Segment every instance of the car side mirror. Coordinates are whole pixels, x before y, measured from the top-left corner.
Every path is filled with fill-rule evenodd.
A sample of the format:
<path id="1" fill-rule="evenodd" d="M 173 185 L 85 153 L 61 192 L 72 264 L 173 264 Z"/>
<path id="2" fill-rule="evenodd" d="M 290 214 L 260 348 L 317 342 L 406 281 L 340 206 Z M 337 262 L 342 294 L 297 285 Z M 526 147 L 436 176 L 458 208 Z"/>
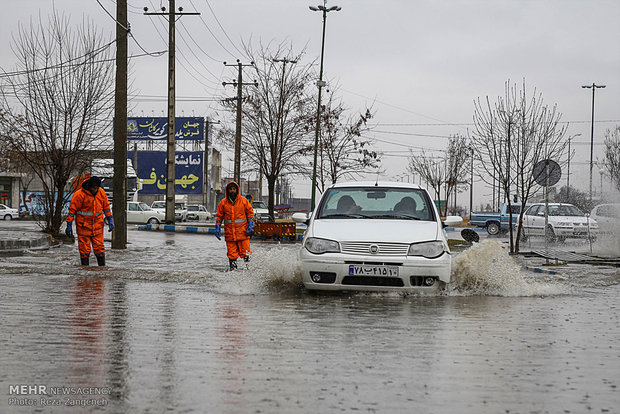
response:
<path id="1" fill-rule="evenodd" d="M 299 212 L 301 213 L 294 213 L 292 216 L 292 220 L 297 223 L 300 223 L 309 224 L 309 221 L 310 213 L 303 213 Z"/>

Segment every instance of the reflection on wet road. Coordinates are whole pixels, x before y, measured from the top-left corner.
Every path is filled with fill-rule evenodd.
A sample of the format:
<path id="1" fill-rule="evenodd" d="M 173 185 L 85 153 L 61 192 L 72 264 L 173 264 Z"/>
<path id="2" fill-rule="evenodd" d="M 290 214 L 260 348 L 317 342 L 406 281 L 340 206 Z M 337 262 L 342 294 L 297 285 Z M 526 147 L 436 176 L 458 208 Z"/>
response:
<path id="1" fill-rule="evenodd" d="M 620 276 L 617 269 L 572 266 L 559 277 L 524 272 L 494 243 L 481 244 L 478 250 L 462 253 L 456 260 L 454 290 L 435 296 L 404 296 L 396 294 L 310 294 L 302 289 L 294 258 L 298 245 L 256 244 L 250 270 L 226 273 L 225 245 L 209 236 L 132 232 L 128 251 L 108 251 L 108 269 L 80 269 L 75 246 L 66 246 L 15 258 L 0 258 L 0 412 L 33 412 L 32 407 L 9 405 L 11 384 L 45 384 L 49 386 L 109 388 L 109 395 L 89 396 L 106 400 L 105 406 L 47 407 L 42 412 L 190 412 L 237 413 L 380 412 L 471 413 L 618 412 L 620 372 Z"/>

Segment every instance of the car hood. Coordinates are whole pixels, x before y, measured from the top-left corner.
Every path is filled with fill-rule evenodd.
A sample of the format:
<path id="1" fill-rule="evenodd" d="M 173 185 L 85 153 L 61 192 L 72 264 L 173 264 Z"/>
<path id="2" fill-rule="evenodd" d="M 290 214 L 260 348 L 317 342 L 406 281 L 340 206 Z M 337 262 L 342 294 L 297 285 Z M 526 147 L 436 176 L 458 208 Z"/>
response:
<path id="1" fill-rule="evenodd" d="M 410 243 L 424 241 L 436 240 L 440 238 L 438 224 L 432 221 L 402 220 L 376 219 L 321 219 L 312 221 L 308 235 L 312 237 L 316 237 L 341 241 L 389 242 L 400 243 Z"/>

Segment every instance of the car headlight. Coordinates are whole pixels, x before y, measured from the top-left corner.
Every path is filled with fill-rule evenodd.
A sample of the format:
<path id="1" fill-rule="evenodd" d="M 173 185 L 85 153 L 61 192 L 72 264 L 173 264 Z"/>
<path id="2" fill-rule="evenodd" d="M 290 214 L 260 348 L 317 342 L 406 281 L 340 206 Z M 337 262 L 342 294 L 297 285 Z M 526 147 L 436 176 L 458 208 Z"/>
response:
<path id="1" fill-rule="evenodd" d="M 442 241 L 432 241 L 430 242 L 425 242 L 413 244 L 409 247 L 408 255 L 413 256 L 422 256 L 426 258 L 436 258 L 442 255 L 443 253 L 448 251 L 447 247 L 446 247 Z"/>
<path id="2" fill-rule="evenodd" d="M 331 252 L 336 253 L 340 253 L 340 248 L 339 243 L 333 240 L 324 239 L 318 238 L 310 237 L 305 240 L 305 248 L 310 252 L 314 254 L 321 254 Z"/>
<path id="3" fill-rule="evenodd" d="M 572 227 L 572 226 L 571 222 L 558 222 L 557 225 L 557 227 Z"/>

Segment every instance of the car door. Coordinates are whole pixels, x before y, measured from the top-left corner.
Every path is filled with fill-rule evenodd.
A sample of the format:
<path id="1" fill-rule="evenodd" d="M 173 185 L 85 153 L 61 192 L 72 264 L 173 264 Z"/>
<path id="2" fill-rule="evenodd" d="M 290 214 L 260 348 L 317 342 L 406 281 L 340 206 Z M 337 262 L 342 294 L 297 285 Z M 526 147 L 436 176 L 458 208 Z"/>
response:
<path id="1" fill-rule="evenodd" d="M 131 202 L 129 204 L 128 202 L 127 215 L 127 222 L 130 223 L 138 223 L 142 222 L 141 219 L 141 214 L 142 212 L 137 203 Z"/>
<path id="2" fill-rule="evenodd" d="M 524 235 L 529 237 L 535 234 L 535 232 L 533 228 L 535 224 L 536 216 L 539 206 L 535 205 L 527 210 L 524 214 L 523 227 Z"/>

